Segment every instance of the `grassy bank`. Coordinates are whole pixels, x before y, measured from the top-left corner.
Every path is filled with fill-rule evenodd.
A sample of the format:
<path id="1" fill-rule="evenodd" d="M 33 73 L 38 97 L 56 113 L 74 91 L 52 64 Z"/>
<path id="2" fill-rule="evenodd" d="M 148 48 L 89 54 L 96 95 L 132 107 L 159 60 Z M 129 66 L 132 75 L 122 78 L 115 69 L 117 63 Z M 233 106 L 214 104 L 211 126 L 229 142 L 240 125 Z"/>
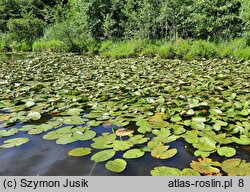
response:
<path id="1" fill-rule="evenodd" d="M 78 46 L 73 46 L 61 41 L 55 40 L 40 40 L 33 43 L 32 47 L 27 45 L 24 43 L 21 45 L 17 45 L 13 43 L 8 43 L 7 39 L 1 38 L 0 41 L 0 51 L 23 51 L 46 52 L 71 52 L 76 50 L 80 52 L 87 52 L 95 54 L 99 54 L 100 56 L 112 58 L 124 58 L 140 56 L 153 57 L 157 56 L 158 57 L 168 59 L 175 59 L 175 58 L 188 60 L 195 59 L 231 58 L 249 60 L 250 58 L 250 38 L 238 38 L 228 42 L 221 42 L 223 41 L 214 42 L 203 40 L 185 40 L 181 39 L 169 41 L 165 40 L 142 40 L 106 41 L 99 41 L 78 42 Z M 71 48 L 74 47 L 74 50 Z"/>
<path id="2" fill-rule="evenodd" d="M 139 55 L 150 57 L 158 56 L 161 58 L 170 59 L 174 59 L 174 58 L 190 60 L 193 59 L 198 59 L 227 58 L 231 58 L 249 60 L 250 58 L 250 42 L 245 38 L 240 38 L 234 40 L 230 42 L 220 42 L 216 43 L 203 40 L 188 40 L 166 41 L 162 40 L 152 41 L 146 41 L 138 40 L 118 42 L 103 42 L 99 49 L 99 53 L 101 56 L 119 58 L 133 57 Z"/>

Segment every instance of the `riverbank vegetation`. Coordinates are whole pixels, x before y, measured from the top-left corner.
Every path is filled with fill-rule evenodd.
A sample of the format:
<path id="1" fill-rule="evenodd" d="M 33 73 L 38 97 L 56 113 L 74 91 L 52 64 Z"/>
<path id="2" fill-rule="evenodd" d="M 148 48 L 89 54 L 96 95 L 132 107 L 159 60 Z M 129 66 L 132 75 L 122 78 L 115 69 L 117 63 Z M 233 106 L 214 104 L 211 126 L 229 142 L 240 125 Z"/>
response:
<path id="1" fill-rule="evenodd" d="M 159 56 L 163 58 L 177 58 L 186 59 L 209 58 L 225 58 L 250 59 L 250 3 L 246 0 L 175 0 L 102 0 L 55 0 L 51 1 L 39 0 L 9 0 L 7 1 L 0 1 L 0 14 L 2 19 L 0 21 L 0 51 L 16 51 L 83 52 L 97 53 L 103 56 L 119 58 L 142 55 L 147 56 Z"/>

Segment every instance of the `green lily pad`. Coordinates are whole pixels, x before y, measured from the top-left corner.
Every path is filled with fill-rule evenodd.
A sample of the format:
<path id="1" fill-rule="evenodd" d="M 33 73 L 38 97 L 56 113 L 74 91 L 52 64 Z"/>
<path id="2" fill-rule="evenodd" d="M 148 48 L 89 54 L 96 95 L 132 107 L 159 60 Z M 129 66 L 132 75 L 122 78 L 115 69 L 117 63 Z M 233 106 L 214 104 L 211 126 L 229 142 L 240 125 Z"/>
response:
<path id="1" fill-rule="evenodd" d="M 209 110 L 210 114 L 217 116 L 217 115 L 221 115 L 222 113 L 223 112 L 219 109 L 216 108 L 212 109 Z"/>
<path id="2" fill-rule="evenodd" d="M 216 168 L 216 167 L 220 167 L 222 165 L 219 162 L 215 161 L 215 162 L 210 159 L 206 158 L 202 158 L 204 159 L 197 159 L 200 161 L 196 162 L 198 161 L 192 161 L 190 165 L 192 169 L 193 168 L 196 171 L 203 174 L 215 174 L 220 172 L 220 169 Z M 213 166 L 217 166 L 215 167 Z"/>
<path id="3" fill-rule="evenodd" d="M 67 115 L 76 116 L 80 115 L 80 113 L 84 110 L 76 108 L 70 108 L 72 109 L 68 109 L 66 112 Z"/>
<path id="4" fill-rule="evenodd" d="M 228 159 L 222 162 L 222 163 L 221 167 L 224 172 L 228 173 L 229 176 L 250 176 L 250 163 L 246 163 L 246 161 L 238 158 L 233 158 L 235 159 Z"/>
<path id="5" fill-rule="evenodd" d="M 220 156 L 232 157 L 233 156 L 236 154 L 236 150 L 234 148 L 228 147 L 222 147 L 217 150 L 217 151 Z"/>
<path id="6" fill-rule="evenodd" d="M 133 148 L 133 144 L 131 144 L 131 143 L 127 141 L 115 140 L 114 142 L 113 140 L 112 146 L 114 151 L 122 151 L 130 149 L 132 146 Z"/>
<path id="7" fill-rule="evenodd" d="M 208 157 L 210 154 L 210 152 L 200 151 L 201 150 L 196 150 L 194 153 L 195 156 Z"/>
<path id="8" fill-rule="evenodd" d="M 182 170 L 180 174 L 180 176 L 200 176 L 200 173 L 190 168 L 186 168 Z"/>
<path id="9" fill-rule="evenodd" d="M 95 161 L 96 163 L 101 162 L 102 162 L 106 161 L 110 159 L 114 156 L 116 152 L 113 150 L 105 150 L 101 151 L 95 154 L 91 157 L 91 160 Z"/>
<path id="10" fill-rule="evenodd" d="M 242 112 L 241 110 L 239 114 L 243 116 L 248 116 L 250 113 L 250 109 L 243 109 Z"/>
<path id="11" fill-rule="evenodd" d="M 219 121 L 221 120 L 216 120 L 214 126 L 213 124 L 213 129 L 217 131 L 221 130 L 222 125 L 223 126 L 227 126 L 229 124 L 227 122 Z"/>
<path id="12" fill-rule="evenodd" d="M 66 117 L 62 118 L 64 119 L 63 123 L 65 124 L 80 125 L 85 123 L 84 119 L 83 119 L 79 116 L 71 116 L 70 117 Z"/>
<path id="13" fill-rule="evenodd" d="M 14 135 L 18 132 L 18 129 L 14 128 L 11 128 L 11 129 L 7 131 L 5 130 L 0 130 L 0 139 L 2 137 L 6 137 Z"/>
<path id="14" fill-rule="evenodd" d="M 154 148 L 151 153 L 152 156 L 159 159 L 167 159 L 172 157 L 177 154 L 177 149 L 169 149 L 169 146 L 158 146 Z"/>
<path id="15" fill-rule="evenodd" d="M 131 137 L 127 140 L 127 141 L 133 145 L 137 145 L 146 143 L 146 142 L 150 139 L 143 136 L 145 135 L 135 135 Z"/>
<path id="16" fill-rule="evenodd" d="M 0 148 L 10 148 L 20 146 L 28 142 L 30 140 L 27 138 L 14 138 L 12 139 L 11 139 L 4 141 L 4 144 L 0 146 Z"/>
<path id="17" fill-rule="evenodd" d="M 179 169 L 175 168 L 168 167 L 164 166 L 159 166 L 161 167 L 156 167 L 152 170 L 150 172 L 151 175 L 154 176 L 180 176 L 181 172 Z"/>
<path id="18" fill-rule="evenodd" d="M 84 141 L 89 140 L 95 137 L 96 136 L 96 132 L 91 130 L 85 130 L 83 133 L 79 131 L 77 131 L 73 133 L 73 137 L 77 140 Z"/>
<path id="19" fill-rule="evenodd" d="M 41 118 L 41 114 L 38 112 L 30 112 L 27 116 L 28 119 L 35 121 L 40 119 Z"/>
<path id="20" fill-rule="evenodd" d="M 127 165 L 127 162 L 125 160 L 121 159 L 116 159 L 112 161 L 108 161 L 105 165 L 106 168 L 111 171 L 114 172 L 120 173 L 120 172 L 124 171 Z"/>
<path id="21" fill-rule="evenodd" d="M 198 130 L 204 130 L 205 128 L 205 124 L 202 122 L 192 122 L 191 125 L 192 128 Z"/>
<path id="22" fill-rule="evenodd" d="M 208 152 L 212 151 L 216 149 L 216 142 L 210 138 L 206 137 L 203 137 L 199 138 L 199 139 L 198 143 L 194 143 L 193 146 L 201 151 Z"/>
<path id="23" fill-rule="evenodd" d="M 192 120 L 192 122 L 199 123 L 203 123 L 207 121 L 205 117 L 193 117 Z"/>
<path id="24" fill-rule="evenodd" d="M 250 138 L 249 137 L 245 135 L 241 135 L 240 138 L 234 137 L 231 138 L 233 142 L 234 142 L 241 145 L 250 145 Z"/>
<path id="25" fill-rule="evenodd" d="M 77 157 L 84 156 L 85 156 L 91 153 L 92 149 L 90 148 L 77 148 L 70 150 L 68 153 L 68 155 Z"/>
<path id="26" fill-rule="evenodd" d="M 116 138 L 116 135 L 114 134 L 107 133 L 103 133 L 102 136 L 100 136 L 96 138 L 93 139 L 94 143 L 91 144 L 92 147 L 96 149 L 101 149 L 110 148 L 114 147 L 111 145 Z"/>
<path id="27" fill-rule="evenodd" d="M 176 115 L 170 118 L 172 119 L 169 119 L 173 122 L 179 122 L 183 119 L 178 115 Z"/>
<path id="28" fill-rule="evenodd" d="M 138 120 L 137 118 L 136 125 L 139 126 L 138 130 L 136 130 L 140 133 L 144 133 L 153 131 L 152 130 L 152 125 L 146 120 L 142 118 L 139 118 Z"/>
<path id="29" fill-rule="evenodd" d="M 143 151 L 140 149 L 132 149 L 127 151 L 123 154 L 124 159 L 125 158 L 128 159 L 133 159 L 142 157 L 145 153 L 145 151 Z"/>

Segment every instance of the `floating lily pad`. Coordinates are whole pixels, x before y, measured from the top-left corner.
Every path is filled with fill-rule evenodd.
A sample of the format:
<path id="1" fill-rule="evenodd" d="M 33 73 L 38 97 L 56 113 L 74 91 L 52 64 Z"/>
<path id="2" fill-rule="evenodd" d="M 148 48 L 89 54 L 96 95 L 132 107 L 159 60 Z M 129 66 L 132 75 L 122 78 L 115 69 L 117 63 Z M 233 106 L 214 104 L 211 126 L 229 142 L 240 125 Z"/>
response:
<path id="1" fill-rule="evenodd" d="M 114 133 L 118 136 L 125 136 L 130 135 L 135 132 L 132 130 L 125 129 L 123 128 L 124 129 L 119 129 Z"/>
<path id="2" fill-rule="evenodd" d="M 123 151 L 131 148 L 132 146 L 133 148 L 133 144 L 131 144 L 131 143 L 127 141 L 115 140 L 115 142 L 114 140 L 112 144 L 113 150 L 118 151 Z"/>
<path id="3" fill-rule="evenodd" d="M 151 175 L 154 176 L 180 176 L 181 172 L 179 169 L 175 168 L 168 167 L 164 166 L 159 166 L 161 167 L 156 167 L 152 170 L 150 172 Z"/>
<path id="4" fill-rule="evenodd" d="M 234 148 L 228 147 L 222 147 L 217 150 L 217 151 L 220 156 L 232 157 L 233 156 L 236 154 L 236 150 Z"/>
<path id="5" fill-rule="evenodd" d="M 245 135 L 241 135 L 240 138 L 234 137 L 231 138 L 233 142 L 234 142 L 241 145 L 250 145 L 250 138 L 249 137 Z"/>
<path id="6" fill-rule="evenodd" d="M 201 137 L 200 139 L 199 137 L 198 143 L 194 143 L 193 146 L 201 151 L 207 152 L 212 151 L 216 149 L 216 142 L 210 138 L 206 137 Z"/>
<path id="7" fill-rule="evenodd" d="M 95 161 L 96 163 L 106 161 L 110 159 L 114 156 L 116 152 L 113 150 L 104 150 L 102 151 L 101 151 L 97 153 L 94 154 L 91 158 L 91 160 Z"/>
<path id="8" fill-rule="evenodd" d="M 125 158 L 128 159 L 133 159 L 142 157 L 145 153 L 145 151 L 143 151 L 140 149 L 132 149 L 127 151 L 123 154 L 124 159 Z"/>
<path id="9" fill-rule="evenodd" d="M 196 150 L 194 153 L 195 156 L 208 157 L 210 154 L 210 152 L 200 151 L 201 150 Z"/>
<path id="10" fill-rule="evenodd" d="M 214 126 L 213 124 L 213 129 L 217 131 L 219 131 L 220 130 L 222 126 L 226 126 L 229 124 L 227 122 L 219 121 L 221 120 L 216 120 Z"/>
<path id="11" fill-rule="evenodd" d="M 7 131 L 8 130 L 0 130 L 0 139 L 2 137 L 6 137 L 14 135 L 18 132 L 18 129 L 14 128 L 11 128 L 11 129 Z"/>
<path id="12" fill-rule="evenodd" d="M 86 121 L 79 116 L 71 116 L 69 117 L 64 117 L 64 119 L 63 123 L 66 124 L 78 125 L 86 123 L 84 122 Z"/>
<path id="13" fill-rule="evenodd" d="M 125 170 L 126 166 L 127 166 L 127 162 L 125 160 L 121 159 L 116 159 L 112 161 L 111 160 L 106 163 L 105 167 L 109 170 L 113 172 L 115 172 L 119 173 Z"/>
<path id="14" fill-rule="evenodd" d="M 156 158 L 163 159 L 167 159 L 172 157 L 177 154 L 177 149 L 169 149 L 169 146 L 160 146 L 156 147 L 152 150 L 151 155 Z"/>
<path id="15" fill-rule="evenodd" d="M 40 119 L 41 118 L 41 114 L 38 112 L 30 112 L 27 116 L 27 118 L 35 121 Z"/>
<path id="16" fill-rule="evenodd" d="M 0 122 L 6 121 L 10 119 L 12 117 L 10 116 L 0 116 Z"/>
<path id="17" fill-rule="evenodd" d="M 133 145 L 137 145 L 146 143 L 146 142 L 150 139 L 143 136 L 145 135 L 135 135 L 131 137 L 127 140 L 127 141 Z"/>
<path id="18" fill-rule="evenodd" d="M 216 161 L 211 161 L 213 160 L 206 158 L 202 158 L 204 159 L 198 159 L 198 163 L 197 161 L 192 161 L 190 165 L 192 169 L 193 168 L 196 171 L 203 174 L 215 174 L 220 172 L 220 169 L 219 169 L 215 167 L 220 167 L 221 165 L 220 163 Z"/>
<path id="19" fill-rule="evenodd" d="M 80 115 L 80 113 L 84 110 L 76 108 L 70 108 L 72 109 L 68 109 L 66 112 L 67 115 L 76 116 Z"/>
<path id="20" fill-rule="evenodd" d="M 14 138 L 12 139 L 11 139 L 4 141 L 4 144 L 0 146 L 0 148 L 10 148 L 20 146 L 28 142 L 30 140 L 27 138 Z"/>
<path id="21" fill-rule="evenodd" d="M 186 168 L 182 170 L 180 174 L 180 176 L 200 176 L 200 173 L 190 168 Z"/>
<path id="22" fill-rule="evenodd" d="M 235 159 L 230 159 L 223 161 L 221 166 L 222 170 L 226 172 L 230 176 L 250 176 L 250 163 L 246 163 L 246 161 L 238 158 L 233 158 Z"/>
<path id="23" fill-rule="evenodd" d="M 77 157 L 84 156 L 85 156 L 91 153 L 92 149 L 90 148 L 77 148 L 70 150 L 68 153 L 68 155 Z"/>
<path id="24" fill-rule="evenodd" d="M 103 133 L 102 136 L 100 136 L 96 138 L 93 139 L 94 143 L 90 145 L 94 148 L 99 149 L 112 148 L 113 146 L 111 145 L 116 138 L 116 135 L 114 134 L 107 133 Z"/>

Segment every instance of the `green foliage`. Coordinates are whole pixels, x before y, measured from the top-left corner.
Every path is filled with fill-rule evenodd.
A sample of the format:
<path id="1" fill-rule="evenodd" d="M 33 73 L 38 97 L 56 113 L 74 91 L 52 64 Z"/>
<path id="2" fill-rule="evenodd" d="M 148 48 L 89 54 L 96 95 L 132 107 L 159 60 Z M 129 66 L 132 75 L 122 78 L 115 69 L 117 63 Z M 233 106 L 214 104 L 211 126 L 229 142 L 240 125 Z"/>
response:
<path id="1" fill-rule="evenodd" d="M 142 49 L 141 53 L 143 56 L 152 57 L 156 56 L 158 52 L 159 47 L 157 45 L 153 44 L 148 44 L 147 46 Z"/>
<path id="2" fill-rule="evenodd" d="M 106 57 L 123 58 L 132 57 L 136 55 L 142 48 L 144 43 L 142 40 L 130 40 L 132 41 L 127 41 L 117 42 L 108 46 L 106 45 L 107 48 L 103 47 L 102 46 L 102 51 L 104 48 L 104 51 L 100 52 L 101 55 Z"/>
<path id="3" fill-rule="evenodd" d="M 110 57 L 121 58 L 134 56 L 138 54 L 151 57 L 158 55 L 163 58 L 173 59 L 171 58 L 192 59 L 219 57 L 223 58 L 232 57 L 245 59 L 249 59 L 248 49 L 246 49 L 245 42 L 250 47 L 250 6 L 248 0 L 199 0 L 195 1 L 187 0 L 73 0 L 66 1 L 60 0 L 46 1 L 42 0 L 10 0 L 6 1 L 0 1 L 0 51 L 7 51 L 11 50 L 18 51 L 20 50 L 27 51 L 31 50 L 31 45 L 36 42 L 34 45 L 36 50 L 46 51 L 52 49 L 58 52 L 65 51 L 70 51 L 75 52 L 86 51 L 94 53 L 100 52 L 103 56 Z M 46 43 L 37 45 L 40 39 Z M 7 34 L 8 38 L 2 38 L 3 34 Z M 237 38 L 230 43 L 226 41 Z M 210 42 L 217 42 L 221 42 L 218 45 Z M 164 41 L 156 41 L 156 39 L 164 39 Z M 58 44 L 59 41 L 64 43 Z"/>
<path id="4" fill-rule="evenodd" d="M 246 59 L 247 53 L 246 54 L 247 49 L 246 49 L 248 45 L 248 39 L 246 38 L 237 38 L 230 42 L 224 43 L 220 43 L 218 46 L 218 53 L 221 58 L 227 58 L 234 57 L 239 58 Z M 244 56 L 244 58 L 242 57 L 240 56 Z"/>
<path id="5" fill-rule="evenodd" d="M 74 21 L 67 20 L 67 21 L 62 22 L 54 25 L 49 28 L 45 31 L 44 40 L 58 40 L 64 42 L 69 49 L 69 50 L 74 51 L 82 51 L 87 49 L 85 44 L 86 40 L 82 37 L 82 33 L 78 25 L 75 24 Z"/>
<path id="6" fill-rule="evenodd" d="M 204 58 L 208 59 L 209 58 L 213 58 L 217 56 L 216 48 L 215 44 L 207 41 L 199 40 L 198 41 L 194 41 L 191 46 L 189 51 L 188 52 L 184 57 L 186 58 L 184 59 L 195 59 Z"/>
<path id="7" fill-rule="evenodd" d="M 0 52 L 5 52 L 10 51 L 11 47 L 10 49 L 10 41 L 9 34 L 3 33 L 5 34 L 1 34 L 0 37 Z"/>
<path id="8" fill-rule="evenodd" d="M 15 41 L 20 42 L 24 41 L 31 45 L 34 40 L 43 35 L 43 29 L 45 25 L 45 23 L 41 20 L 37 18 L 34 18 L 30 17 L 32 18 L 16 19 L 12 19 L 8 20 L 7 26 L 10 33 L 10 36 L 11 40 Z"/>
<path id="9" fill-rule="evenodd" d="M 174 45 L 171 43 L 166 43 L 166 44 L 160 47 L 159 52 L 159 56 L 162 58 L 168 59 L 172 59 L 176 56 L 175 51 Z"/>
<path id="10" fill-rule="evenodd" d="M 69 49 L 66 44 L 62 41 L 56 40 L 49 40 L 45 41 L 38 41 L 34 42 L 34 44 L 32 46 L 32 50 L 35 52 L 67 52 Z"/>
<path id="11" fill-rule="evenodd" d="M 239 49 L 235 51 L 234 56 L 238 59 L 250 60 L 250 47 L 246 47 L 248 48 Z"/>
<path id="12" fill-rule="evenodd" d="M 31 49 L 31 46 L 25 41 L 18 42 L 16 41 L 12 41 L 10 45 L 11 50 L 15 52 L 20 51 L 25 51 L 23 52 L 28 51 L 32 50 Z"/>

